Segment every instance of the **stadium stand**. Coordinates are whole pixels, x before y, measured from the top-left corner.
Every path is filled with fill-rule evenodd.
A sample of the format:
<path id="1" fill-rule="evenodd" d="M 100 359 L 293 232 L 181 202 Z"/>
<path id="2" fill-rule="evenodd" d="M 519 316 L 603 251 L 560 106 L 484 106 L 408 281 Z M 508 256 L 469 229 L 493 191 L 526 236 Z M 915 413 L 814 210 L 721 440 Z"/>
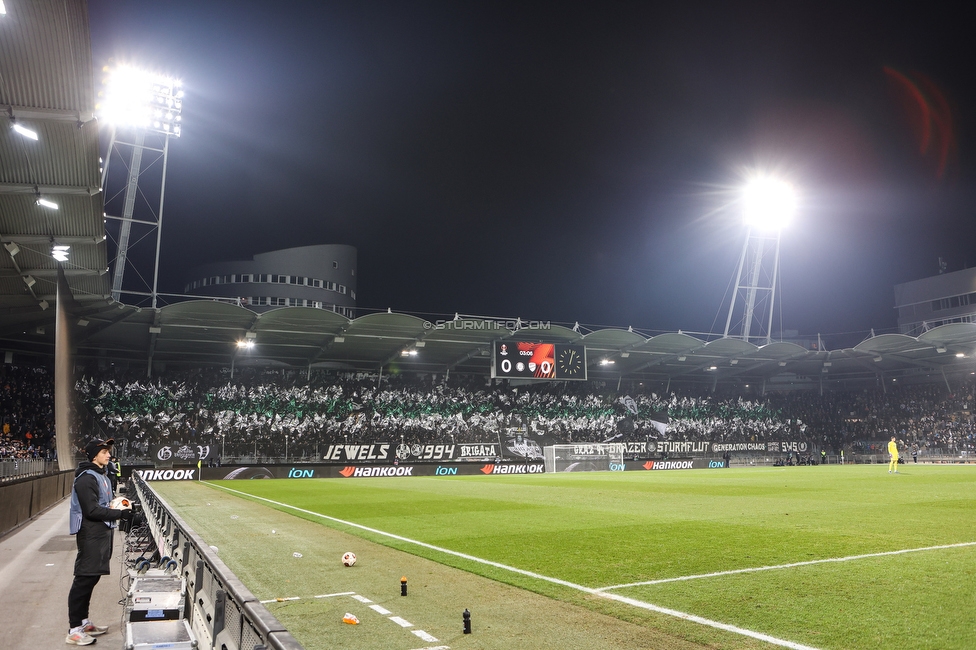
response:
<path id="1" fill-rule="evenodd" d="M 5 365 L 0 368 L 0 415 L 2 422 L 0 433 L 0 459 L 10 458 L 25 459 L 51 459 L 53 454 L 54 424 L 53 381 L 44 368 L 29 368 Z"/>
<path id="2" fill-rule="evenodd" d="M 894 434 L 907 445 L 918 442 L 924 455 L 976 454 L 976 443 L 971 418 L 976 382 L 971 379 L 952 393 L 942 384 L 904 385 L 882 390 L 776 392 L 762 395 L 685 388 L 668 392 L 635 384 L 618 389 L 603 382 L 514 385 L 481 377 L 390 376 L 362 373 L 319 373 L 250 369 L 231 378 L 228 370 L 200 369 L 149 379 L 118 373 L 86 376 L 77 382 L 79 396 L 107 434 L 127 442 L 129 459 L 146 458 L 153 445 L 174 441 L 222 446 L 224 459 L 280 456 L 282 436 L 289 435 L 292 460 L 316 458 L 316 450 L 329 444 L 383 440 L 413 444 L 487 442 L 515 432 L 545 436 L 554 443 L 650 440 L 730 442 L 803 441 L 810 450 L 824 448 L 830 453 L 883 453 L 884 442 Z"/>
<path id="3" fill-rule="evenodd" d="M 476 376 L 397 375 L 380 377 L 366 373 L 307 373 L 293 371 L 248 369 L 232 378 L 226 369 L 197 369 L 149 379 L 124 372 L 88 374 L 78 380 L 77 428 L 116 437 L 124 446 L 127 461 L 146 460 L 153 445 L 176 441 L 221 447 L 223 460 L 280 456 L 282 435 L 289 435 L 291 460 L 316 460 L 318 450 L 330 444 L 382 440 L 411 444 L 491 442 L 516 432 L 545 436 L 552 444 L 636 440 L 738 443 L 778 440 L 806 442 L 810 450 L 826 449 L 830 455 L 883 454 L 887 440 L 894 434 L 907 447 L 917 442 L 921 456 L 976 455 L 976 433 L 972 424 L 976 378 L 951 391 L 939 383 L 904 385 L 882 390 L 776 392 L 763 395 L 684 388 L 667 392 L 635 383 L 618 389 L 599 381 L 580 383 L 546 383 L 517 386 Z M 0 459 L 51 459 L 54 455 L 52 374 L 45 368 L 6 365 L 0 371 Z"/>

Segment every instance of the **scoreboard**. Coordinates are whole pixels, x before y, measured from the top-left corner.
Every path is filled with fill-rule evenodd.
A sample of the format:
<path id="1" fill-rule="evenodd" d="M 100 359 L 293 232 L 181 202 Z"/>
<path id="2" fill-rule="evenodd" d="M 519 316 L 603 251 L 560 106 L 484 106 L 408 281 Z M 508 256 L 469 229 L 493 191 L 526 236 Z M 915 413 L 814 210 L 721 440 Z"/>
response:
<path id="1" fill-rule="evenodd" d="M 512 341 L 496 341 L 493 346 L 491 378 L 506 378 L 552 380 L 587 380 L 586 350 L 585 346 L 567 345 L 557 343 Z"/>

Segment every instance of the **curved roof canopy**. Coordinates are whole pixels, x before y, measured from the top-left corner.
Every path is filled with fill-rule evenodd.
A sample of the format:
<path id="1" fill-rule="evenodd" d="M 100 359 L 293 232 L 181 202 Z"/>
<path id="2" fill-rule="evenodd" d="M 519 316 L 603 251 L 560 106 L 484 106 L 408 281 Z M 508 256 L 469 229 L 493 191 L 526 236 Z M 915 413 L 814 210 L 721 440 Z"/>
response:
<path id="1" fill-rule="evenodd" d="M 114 304 L 91 310 L 73 321 L 73 338 L 79 360 L 102 359 L 143 367 L 183 365 L 261 366 L 362 371 L 490 374 L 492 343 L 505 340 L 545 341 L 586 347 L 589 379 L 613 381 L 620 379 L 748 384 L 766 382 L 767 387 L 820 385 L 824 383 L 932 379 L 976 372 L 976 324 L 943 325 L 916 338 L 898 334 L 875 335 L 852 348 L 833 350 L 809 349 L 791 341 L 759 346 L 736 338 L 700 338 L 679 332 L 649 336 L 612 327 L 585 333 L 561 326 L 522 328 L 517 320 L 469 318 L 432 322 L 404 313 L 372 313 L 351 320 L 329 311 L 289 306 L 259 314 L 245 308 L 217 301 L 197 300 L 166 306 L 155 310 Z M 7 323 L 4 335 L 9 350 L 14 341 L 20 350 L 49 356 L 53 350 L 53 314 L 45 311 L 46 321 L 25 326 Z"/>

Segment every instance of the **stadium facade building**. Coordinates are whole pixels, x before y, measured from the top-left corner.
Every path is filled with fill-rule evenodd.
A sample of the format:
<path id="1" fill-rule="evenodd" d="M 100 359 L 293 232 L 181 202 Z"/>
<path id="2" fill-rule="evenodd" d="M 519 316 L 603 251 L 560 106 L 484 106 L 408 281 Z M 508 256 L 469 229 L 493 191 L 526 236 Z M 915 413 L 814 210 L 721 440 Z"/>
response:
<path id="1" fill-rule="evenodd" d="M 912 336 L 917 336 L 935 327 L 952 323 L 976 323 L 976 268 L 972 268 L 938 275 L 901 284 L 895 285 L 894 290 L 899 332 Z"/>
<path id="2" fill-rule="evenodd" d="M 356 295 L 357 248 L 347 245 L 327 244 L 284 249 L 257 254 L 250 260 L 209 263 L 190 269 L 184 291 L 188 295 L 231 299 L 256 312 L 263 312 L 280 307 L 307 307 L 336 312 L 350 318 L 355 317 Z"/>

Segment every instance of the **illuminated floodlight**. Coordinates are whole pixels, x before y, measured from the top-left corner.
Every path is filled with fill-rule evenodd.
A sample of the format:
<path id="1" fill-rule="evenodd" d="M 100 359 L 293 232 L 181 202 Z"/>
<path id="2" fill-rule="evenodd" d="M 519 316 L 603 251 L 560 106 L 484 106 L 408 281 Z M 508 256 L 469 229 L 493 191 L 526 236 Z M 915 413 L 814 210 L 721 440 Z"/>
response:
<path id="1" fill-rule="evenodd" d="M 0 16 L 3 16 L 7 13 L 3 0 L 0 0 Z"/>
<path id="2" fill-rule="evenodd" d="M 98 106 L 101 117 L 109 123 L 119 127 L 134 127 L 177 137 L 181 135 L 181 115 L 184 91 L 180 80 L 164 76 L 127 66 L 105 69 L 106 75 L 102 100 Z"/>
<path id="3" fill-rule="evenodd" d="M 762 230 L 780 230 L 787 225 L 791 219 L 796 208 L 796 195 L 793 187 L 790 183 L 771 177 L 761 176 L 754 179 L 747 184 L 743 192 L 743 214 L 745 222 L 748 226 L 758 228 Z"/>
<path id="4" fill-rule="evenodd" d="M 248 339 L 244 340 L 239 340 L 237 343 L 238 348 L 244 349 L 248 349 L 248 350 L 253 348 L 255 344 L 252 339 Z"/>
<path id="5" fill-rule="evenodd" d="M 60 262 L 64 262 L 68 260 L 68 251 L 70 250 L 70 246 L 64 245 L 54 245 L 52 248 L 52 257 L 56 260 Z"/>
<path id="6" fill-rule="evenodd" d="M 36 204 L 43 207 L 54 210 L 58 210 L 59 208 L 58 204 L 45 198 L 39 197 L 36 200 Z"/>
<path id="7" fill-rule="evenodd" d="M 16 132 L 29 139 L 34 140 L 38 140 L 38 135 L 36 131 L 27 128 L 17 122 L 13 122 L 12 129 Z"/>

